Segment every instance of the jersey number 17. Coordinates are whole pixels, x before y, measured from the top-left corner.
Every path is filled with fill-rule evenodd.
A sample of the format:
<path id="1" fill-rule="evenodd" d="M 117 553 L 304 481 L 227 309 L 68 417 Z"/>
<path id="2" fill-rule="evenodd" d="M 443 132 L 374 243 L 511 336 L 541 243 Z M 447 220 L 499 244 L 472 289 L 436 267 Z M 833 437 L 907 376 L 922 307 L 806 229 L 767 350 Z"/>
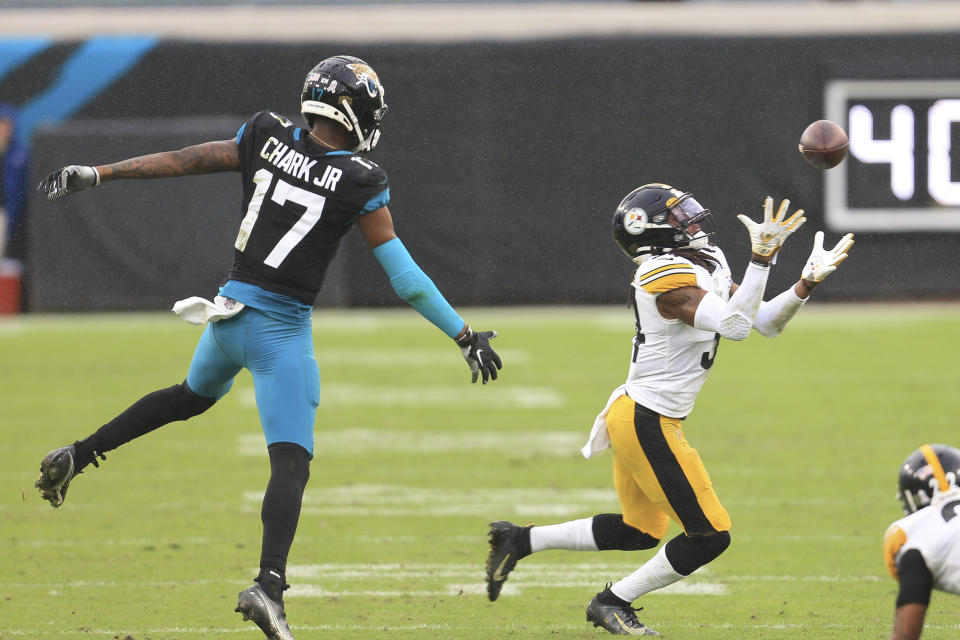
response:
<path id="1" fill-rule="evenodd" d="M 278 178 L 270 200 L 282 207 L 290 201 L 305 207 L 305 212 L 284 235 L 263 261 L 267 265 L 277 269 L 289 254 L 305 237 L 321 218 L 326 198 L 290 184 Z M 253 178 L 255 189 L 248 206 L 246 214 L 241 224 L 235 244 L 237 250 L 244 252 L 250 236 L 257 221 L 265 196 L 273 182 L 275 177 L 271 171 L 265 168 L 257 171 Z"/>

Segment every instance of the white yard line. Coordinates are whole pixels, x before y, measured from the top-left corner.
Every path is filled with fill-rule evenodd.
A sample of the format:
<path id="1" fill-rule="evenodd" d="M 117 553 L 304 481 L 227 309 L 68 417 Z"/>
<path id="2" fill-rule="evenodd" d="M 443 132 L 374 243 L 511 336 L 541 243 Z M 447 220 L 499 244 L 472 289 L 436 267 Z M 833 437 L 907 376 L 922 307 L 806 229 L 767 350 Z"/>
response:
<path id="1" fill-rule="evenodd" d="M 484 488 L 462 489 L 428 488 L 398 485 L 357 484 L 353 485 L 306 489 L 302 513 L 306 515 L 397 517 L 440 516 L 474 516 L 485 513 L 493 518 L 524 519 L 539 517 L 555 518 L 598 513 L 606 509 L 617 510 L 619 504 L 613 488 L 593 489 Z M 819 498 L 791 500 L 791 504 L 809 506 L 832 505 L 835 501 Z M 242 499 L 251 507 L 257 506 L 262 502 L 263 491 L 245 491 Z M 780 504 L 783 498 L 749 499 L 751 505 Z M 731 505 L 745 504 L 737 500 L 728 500 Z"/>
<path id="2" fill-rule="evenodd" d="M 585 512 L 595 513 L 598 508 L 615 508 L 618 503 L 613 489 L 582 489 L 562 490 L 540 489 L 458 489 L 426 488 L 395 485 L 351 485 L 338 487 L 307 489 L 304 496 L 302 514 L 370 516 L 475 516 L 479 514 L 492 514 L 497 517 L 532 516 L 564 517 Z M 258 490 L 243 493 L 243 499 L 248 503 L 259 504 L 264 494 Z"/>
<path id="3" fill-rule="evenodd" d="M 424 385 L 420 386 L 380 386 L 332 382 L 321 386 L 321 404 L 327 409 L 341 406 L 356 407 L 386 407 L 422 409 L 455 407 L 460 409 L 481 407 L 487 410 L 542 409 L 562 408 L 566 403 L 566 399 L 555 387 L 509 386 L 484 388 L 482 393 L 466 393 L 470 384 L 451 386 Z M 251 409 L 257 407 L 253 388 L 242 388 L 233 394 L 240 406 Z"/>
<path id="4" fill-rule="evenodd" d="M 436 430 L 397 430 L 356 427 L 343 429 L 329 429 L 319 428 L 315 433 L 315 450 L 317 456 L 349 454 L 353 452 L 365 455 L 373 452 L 412 453 L 472 453 L 480 451 L 500 451 L 511 457 L 566 457 L 579 456 L 579 450 L 587 436 L 587 429 L 568 431 L 477 431 L 459 432 Z M 240 455 L 262 457 L 266 451 L 263 433 L 240 434 L 237 438 L 237 450 Z"/>

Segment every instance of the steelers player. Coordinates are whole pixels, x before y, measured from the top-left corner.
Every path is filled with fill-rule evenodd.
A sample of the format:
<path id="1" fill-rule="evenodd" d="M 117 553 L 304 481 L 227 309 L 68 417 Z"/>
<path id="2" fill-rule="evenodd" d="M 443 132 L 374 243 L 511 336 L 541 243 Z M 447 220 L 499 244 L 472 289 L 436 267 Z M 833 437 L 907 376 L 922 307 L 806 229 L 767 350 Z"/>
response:
<path id="1" fill-rule="evenodd" d="M 899 585 L 891 640 L 917 640 L 921 635 L 925 616 L 933 589 L 960 595 L 960 484 L 960 449 L 942 444 L 922 446 L 907 457 L 900 469 L 898 480 L 898 496 L 906 516 L 893 523 L 884 535 L 883 550 L 886 566 Z"/>
<path id="2" fill-rule="evenodd" d="M 55 508 L 62 504 L 69 484 L 89 463 L 98 466 L 97 457 L 170 422 L 188 419 L 207 410 L 230 389 L 234 378 L 243 367 L 251 372 L 272 470 L 262 504 L 263 535 L 259 574 L 253 586 L 239 593 L 237 610 L 273 640 L 292 640 L 283 605 L 287 557 L 296 529 L 314 445 L 313 427 L 321 390 L 311 331 L 311 313 L 327 269 L 342 238 L 355 224 L 388 276 L 397 294 L 455 342 L 471 369 L 472 381 L 495 379 L 502 362 L 488 342 L 497 333 L 473 331 L 455 311 L 417 264 L 396 235 L 389 208 L 390 194 L 386 171 L 362 155 L 376 146 L 387 107 L 380 78 L 366 62 L 348 55 L 325 58 L 306 75 L 301 94 L 301 112 L 309 127 L 302 128 L 273 111 L 260 111 L 243 124 L 233 139 L 205 143 L 100 166 L 69 166 L 50 174 L 38 187 L 52 200 L 111 180 L 173 177 L 229 171 L 240 172 L 244 193 L 232 264 L 214 301 L 193 297 L 178 302 L 174 310 L 189 321 L 205 325 L 184 382 L 146 395 L 90 436 L 50 452 L 43 460 L 36 487 Z"/>
<path id="3" fill-rule="evenodd" d="M 766 303 L 762 300 L 770 268 L 784 241 L 804 223 L 801 209 L 789 216 L 789 201 L 784 199 L 775 214 L 771 197 L 765 199 L 761 224 L 739 215 L 750 236 L 753 255 L 740 284 L 734 283 L 723 251 L 709 242 L 713 229 L 713 216 L 690 193 L 657 182 L 634 189 L 621 201 L 613 218 L 613 237 L 637 267 L 631 283 L 631 298 L 636 328 L 626 383 L 614 390 L 595 422 L 582 454 L 587 458 L 612 445 L 614 481 L 622 511 L 548 526 L 520 526 L 504 521 L 490 523 L 487 567 L 488 598 L 495 600 L 515 563 L 530 553 L 551 549 L 587 551 L 651 549 L 666 535 L 671 518 L 684 529 L 635 572 L 609 585 L 592 599 L 586 611 L 587 621 L 618 635 L 660 635 L 639 621 L 631 604 L 640 596 L 680 580 L 720 555 L 730 544 L 730 520 L 714 489 L 699 455 L 686 438 L 681 426 L 714 363 L 720 338 L 744 341 L 752 328 L 768 338 L 779 335 L 815 289 L 846 257 L 853 235 L 844 236 L 832 250 L 824 250 L 822 232 L 816 233 L 814 247 L 798 283 Z"/>

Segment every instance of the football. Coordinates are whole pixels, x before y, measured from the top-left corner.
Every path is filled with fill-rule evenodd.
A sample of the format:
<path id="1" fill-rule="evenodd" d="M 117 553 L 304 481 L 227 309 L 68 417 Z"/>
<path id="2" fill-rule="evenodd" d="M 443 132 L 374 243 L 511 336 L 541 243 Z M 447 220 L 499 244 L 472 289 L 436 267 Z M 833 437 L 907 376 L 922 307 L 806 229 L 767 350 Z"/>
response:
<path id="1" fill-rule="evenodd" d="M 799 150 L 807 163 L 818 169 L 828 169 L 836 166 L 846 157 L 848 146 L 848 138 L 846 132 L 837 124 L 829 120 L 819 120 L 808 125 L 801 135 L 799 143 Z"/>

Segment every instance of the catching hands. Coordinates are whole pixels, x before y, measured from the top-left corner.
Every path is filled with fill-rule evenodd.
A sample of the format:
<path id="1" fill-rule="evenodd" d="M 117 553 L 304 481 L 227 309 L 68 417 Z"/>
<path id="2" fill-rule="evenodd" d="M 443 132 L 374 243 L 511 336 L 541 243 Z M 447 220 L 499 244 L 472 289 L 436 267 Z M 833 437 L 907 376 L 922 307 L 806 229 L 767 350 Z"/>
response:
<path id="1" fill-rule="evenodd" d="M 94 167 L 88 166 L 71 165 L 49 174 L 38 186 L 37 190 L 47 194 L 49 200 L 59 199 L 76 192 L 99 185 L 101 177 Z"/>
<path id="2" fill-rule="evenodd" d="M 482 374 L 482 381 L 485 385 L 490 379 L 496 380 L 498 376 L 498 371 L 503 366 L 500 357 L 490 346 L 490 340 L 498 335 L 496 331 L 487 331 L 475 332 L 468 327 L 465 335 L 456 340 L 461 351 L 470 368 L 472 375 L 471 383 L 477 383 L 478 375 Z"/>
<path id="3" fill-rule="evenodd" d="M 820 282 L 837 269 L 838 265 L 848 257 L 848 251 L 854 242 L 852 232 L 844 235 L 832 250 L 825 250 L 823 246 L 824 233 L 820 230 L 815 234 L 813 251 L 805 264 L 801 277 L 810 284 L 814 285 Z"/>
<path id="4" fill-rule="evenodd" d="M 773 215 L 773 197 L 767 196 L 764 202 L 764 219 L 762 223 L 756 223 L 747 216 L 743 214 L 738 215 L 738 219 L 745 225 L 750 235 L 753 253 L 766 257 L 773 256 L 780 248 L 785 240 L 805 222 L 806 218 L 802 216 L 804 209 L 799 209 L 791 216 L 786 218 L 791 201 L 784 199 L 781 203 L 775 215 Z"/>

